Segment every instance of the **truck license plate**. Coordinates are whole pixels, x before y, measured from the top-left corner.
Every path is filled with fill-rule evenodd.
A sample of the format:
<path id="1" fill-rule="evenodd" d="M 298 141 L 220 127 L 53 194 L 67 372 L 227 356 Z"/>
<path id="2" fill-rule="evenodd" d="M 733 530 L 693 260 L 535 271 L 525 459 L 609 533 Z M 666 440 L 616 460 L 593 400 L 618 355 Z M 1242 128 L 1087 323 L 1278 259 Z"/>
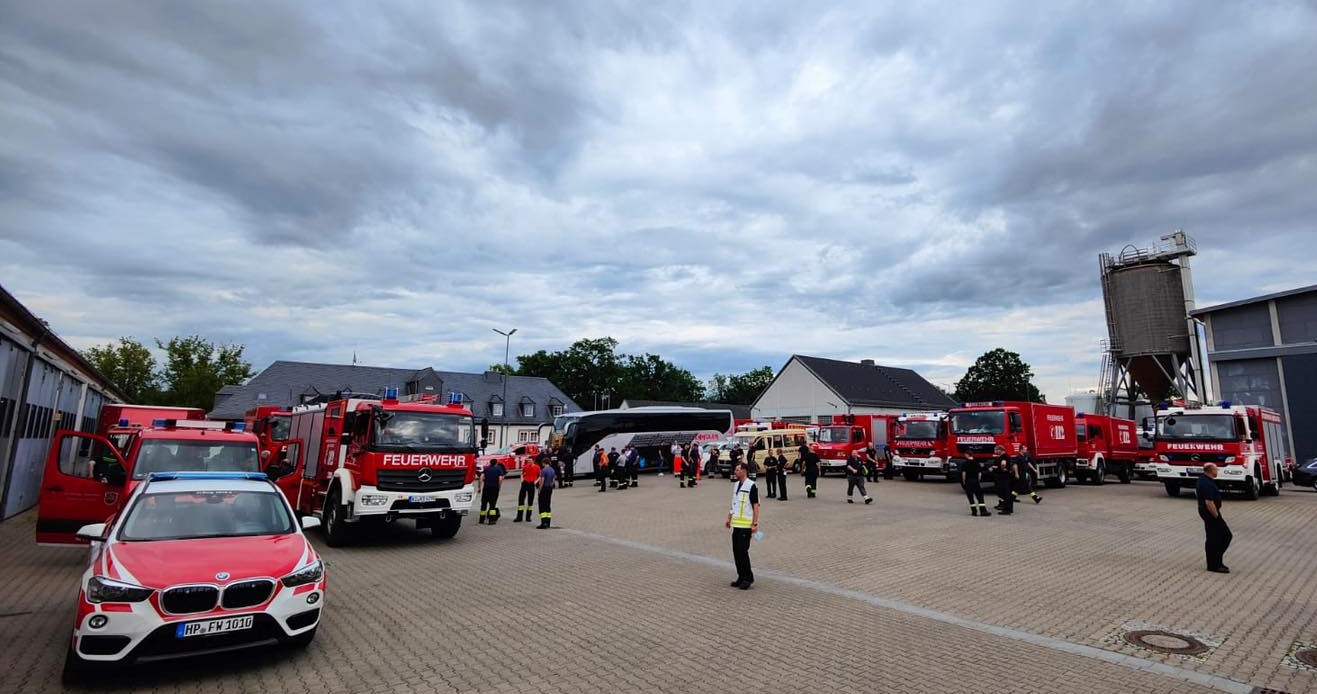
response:
<path id="1" fill-rule="evenodd" d="M 1202 467 L 1193 466 L 1191 467 L 1186 467 L 1185 472 L 1189 474 L 1202 474 Z"/>
<path id="2" fill-rule="evenodd" d="M 434 498 L 432 497 L 421 495 L 412 495 L 408 497 L 408 501 L 412 503 L 426 503 L 434 501 Z"/>
<path id="3" fill-rule="evenodd" d="M 254 621 L 254 615 L 242 616 L 198 622 L 182 623 L 176 626 L 176 638 L 182 638 L 200 636 L 243 630 L 252 628 Z"/>

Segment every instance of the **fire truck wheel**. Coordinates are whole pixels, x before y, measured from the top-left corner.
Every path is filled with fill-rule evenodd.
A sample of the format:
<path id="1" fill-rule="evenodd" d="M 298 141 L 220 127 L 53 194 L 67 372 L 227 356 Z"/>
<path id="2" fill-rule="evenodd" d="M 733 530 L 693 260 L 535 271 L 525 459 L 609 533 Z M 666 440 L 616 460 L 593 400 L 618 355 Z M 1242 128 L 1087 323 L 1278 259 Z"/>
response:
<path id="1" fill-rule="evenodd" d="M 1164 482 L 1165 489 L 1168 496 L 1175 497 L 1180 497 L 1180 485 L 1176 482 L 1168 482 Z"/>
<path id="2" fill-rule="evenodd" d="M 289 647 L 293 649 L 304 649 L 310 645 L 314 638 L 318 629 L 318 625 L 305 633 L 292 637 L 288 641 Z"/>
<path id="3" fill-rule="evenodd" d="M 1105 482 L 1105 478 L 1107 473 L 1105 463 L 1103 462 L 1099 462 L 1093 477 L 1092 480 L 1095 485 L 1103 485 Z"/>
<path id="4" fill-rule="evenodd" d="M 450 515 L 442 519 L 437 519 L 432 522 L 431 529 L 433 537 L 440 539 L 450 539 L 454 537 L 460 529 L 462 517 L 458 515 Z"/>
<path id="5" fill-rule="evenodd" d="M 343 518 L 339 492 L 336 487 L 327 497 L 324 507 L 322 529 L 327 544 L 332 547 L 342 547 L 346 542 L 347 527 Z"/>
<path id="6" fill-rule="evenodd" d="M 917 481 L 919 477 L 918 476 L 917 471 L 907 469 L 902 471 L 902 475 L 905 480 L 910 482 Z"/>
<path id="7" fill-rule="evenodd" d="M 1260 470 L 1255 467 L 1253 471 L 1253 475 L 1246 479 L 1245 498 L 1248 500 L 1258 500 L 1261 491 L 1260 480 Z"/>
<path id="8" fill-rule="evenodd" d="M 1117 474 L 1121 484 L 1130 484 L 1132 481 L 1132 477 L 1128 465 L 1122 465 Z"/>

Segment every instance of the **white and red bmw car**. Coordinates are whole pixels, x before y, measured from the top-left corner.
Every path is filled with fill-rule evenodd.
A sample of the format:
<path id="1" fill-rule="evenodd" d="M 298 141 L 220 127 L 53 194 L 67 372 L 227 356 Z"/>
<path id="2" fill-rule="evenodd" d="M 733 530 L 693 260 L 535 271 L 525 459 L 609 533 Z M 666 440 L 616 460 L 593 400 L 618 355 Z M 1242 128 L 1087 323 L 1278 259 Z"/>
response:
<path id="1" fill-rule="evenodd" d="M 133 492 L 123 511 L 106 523 L 84 526 L 77 535 L 92 542 L 89 565 L 81 579 L 77 613 L 64 671 L 66 679 L 76 679 L 95 666 L 205 655 L 281 643 L 305 647 L 314 637 L 324 605 L 326 582 L 323 563 L 301 530 L 319 524 L 313 517 L 299 520 L 280 490 L 261 473 L 172 473 L 154 473 Z"/>

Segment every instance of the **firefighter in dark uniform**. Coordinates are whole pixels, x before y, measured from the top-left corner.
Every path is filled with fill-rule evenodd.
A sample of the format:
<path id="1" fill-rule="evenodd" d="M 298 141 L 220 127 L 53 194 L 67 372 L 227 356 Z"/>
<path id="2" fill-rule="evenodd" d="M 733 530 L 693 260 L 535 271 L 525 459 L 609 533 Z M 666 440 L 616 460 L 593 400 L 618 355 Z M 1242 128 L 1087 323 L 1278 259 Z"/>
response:
<path id="1" fill-rule="evenodd" d="M 807 498 L 815 498 L 820 467 L 820 458 L 814 450 L 805 449 L 803 456 L 803 466 L 805 486 L 805 490 L 807 494 Z"/>
<path id="2" fill-rule="evenodd" d="M 767 498 L 777 499 L 778 477 L 778 465 L 776 457 L 770 452 L 764 458 L 764 473 L 766 478 Z"/>
<path id="3" fill-rule="evenodd" d="M 894 467 L 892 461 L 892 454 L 890 446 L 885 443 L 882 446 L 882 457 L 884 462 L 883 471 L 883 478 L 887 480 L 892 480 L 894 477 Z"/>
<path id="4" fill-rule="evenodd" d="M 1005 453 L 1004 447 L 999 445 L 994 450 L 994 454 L 991 460 L 991 466 L 995 476 L 994 483 L 999 499 L 997 509 L 1001 515 L 1012 515 L 1014 504 L 1014 488 L 1018 478 L 1018 469 L 1015 459 Z"/>
<path id="5" fill-rule="evenodd" d="M 1197 479 L 1195 488 L 1199 514 L 1204 523 L 1205 531 L 1205 551 L 1208 571 L 1228 574 L 1231 570 L 1223 563 L 1223 557 L 1233 538 L 1232 532 L 1221 514 L 1222 495 L 1215 481 L 1218 472 L 1217 465 L 1213 463 L 1206 463 L 1203 467 L 1203 474 Z"/>
<path id="6" fill-rule="evenodd" d="M 500 460 L 494 460 L 485 467 L 478 479 L 478 485 L 481 496 L 481 504 L 478 523 L 492 525 L 497 522 L 499 515 L 497 503 L 502 482 L 506 475 L 506 469 Z"/>
<path id="7" fill-rule="evenodd" d="M 1043 499 L 1035 490 L 1038 473 L 1037 467 L 1034 465 L 1027 446 L 1021 446 L 1020 453 L 1016 458 L 1017 472 L 1018 476 L 1015 496 L 1018 500 L 1019 494 L 1028 494 L 1037 505 Z"/>
<path id="8" fill-rule="evenodd" d="M 630 487 L 638 487 L 639 460 L 640 456 L 638 449 L 633 446 L 627 445 L 626 467 L 629 478 L 629 483 Z"/>
<path id="9" fill-rule="evenodd" d="M 993 514 L 987 509 L 981 484 L 981 472 L 982 466 L 980 462 L 971 458 L 961 462 L 959 466 L 962 487 L 968 499 L 972 516 L 980 516 L 987 517 Z"/>
<path id="10" fill-rule="evenodd" d="M 561 475 L 559 482 L 560 487 L 564 486 L 569 487 L 573 486 L 574 478 L 574 474 L 575 460 L 569 459 L 570 455 L 566 445 L 560 445 L 553 455 L 557 462 L 555 468 Z"/>
<path id="11" fill-rule="evenodd" d="M 552 515 L 551 510 L 551 500 L 554 489 L 554 480 L 556 474 L 552 467 L 547 467 L 542 470 L 536 485 L 538 489 L 538 509 L 540 521 L 539 529 L 548 529 L 551 524 Z"/>
<path id="12" fill-rule="evenodd" d="M 778 500 L 783 501 L 788 500 L 788 494 L 786 474 L 788 462 L 786 457 L 781 449 L 777 449 L 775 454 L 777 474 Z"/>
<path id="13" fill-rule="evenodd" d="M 611 447 L 607 455 L 609 466 L 612 472 L 613 481 L 611 485 L 620 490 L 627 489 L 627 474 L 625 461 L 615 447 Z"/>

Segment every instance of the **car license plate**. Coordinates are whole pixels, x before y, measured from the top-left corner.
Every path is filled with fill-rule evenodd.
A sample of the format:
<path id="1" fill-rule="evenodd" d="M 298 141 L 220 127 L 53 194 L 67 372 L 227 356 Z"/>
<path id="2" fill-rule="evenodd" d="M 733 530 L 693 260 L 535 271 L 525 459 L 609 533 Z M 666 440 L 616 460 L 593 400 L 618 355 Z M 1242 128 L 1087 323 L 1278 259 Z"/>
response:
<path id="1" fill-rule="evenodd" d="M 209 635 L 249 629 L 253 627 L 254 621 L 254 615 L 242 616 L 198 622 L 181 623 L 176 626 L 176 638 L 182 638 Z"/>
<path id="2" fill-rule="evenodd" d="M 421 495 L 412 495 L 408 497 L 408 501 L 412 503 L 428 503 L 436 500 L 432 497 Z"/>
<path id="3" fill-rule="evenodd" d="M 1186 467 L 1184 471 L 1188 474 L 1202 474 L 1202 467 L 1192 466 L 1194 467 Z"/>

